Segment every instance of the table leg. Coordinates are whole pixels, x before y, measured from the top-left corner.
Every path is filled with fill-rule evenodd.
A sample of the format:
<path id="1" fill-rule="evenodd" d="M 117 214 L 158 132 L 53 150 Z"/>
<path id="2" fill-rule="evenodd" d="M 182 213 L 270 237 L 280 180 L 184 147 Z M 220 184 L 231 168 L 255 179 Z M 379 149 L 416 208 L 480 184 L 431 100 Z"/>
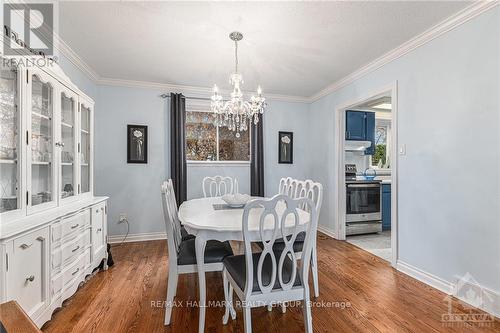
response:
<path id="1" fill-rule="evenodd" d="M 198 272 L 199 284 L 199 293 L 200 297 L 199 310 L 199 333 L 203 333 L 204 329 L 206 309 L 206 284 L 204 266 L 204 254 L 206 245 L 206 241 L 201 235 L 197 235 L 195 241 L 196 251 L 196 255 Z"/>

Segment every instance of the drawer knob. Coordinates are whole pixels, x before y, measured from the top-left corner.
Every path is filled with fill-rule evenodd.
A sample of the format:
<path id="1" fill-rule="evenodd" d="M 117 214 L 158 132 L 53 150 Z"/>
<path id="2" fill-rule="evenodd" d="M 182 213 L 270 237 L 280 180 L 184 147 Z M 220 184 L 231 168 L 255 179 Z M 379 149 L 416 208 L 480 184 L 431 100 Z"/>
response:
<path id="1" fill-rule="evenodd" d="M 26 278 L 26 282 L 33 282 L 35 279 L 34 275 L 32 275 Z"/>
<path id="2" fill-rule="evenodd" d="M 102 230 L 102 228 L 98 228 L 97 231 L 97 232 L 101 232 Z"/>
<path id="3" fill-rule="evenodd" d="M 77 246 L 76 248 L 71 251 L 73 252 L 77 251 L 80 247 L 81 246 Z"/>
<path id="4" fill-rule="evenodd" d="M 74 276 L 75 275 L 79 272 L 79 268 L 77 268 L 76 271 L 75 271 L 71 274 Z"/>
<path id="5" fill-rule="evenodd" d="M 78 227 L 80 225 L 78 224 L 71 226 L 71 229 L 74 229 Z"/>
<path id="6" fill-rule="evenodd" d="M 31 247 L 32 246 L 32 242 L 31 244 L 22 243 L 24 244 L 20 245 L 20 246 L 23 250 Z"/>

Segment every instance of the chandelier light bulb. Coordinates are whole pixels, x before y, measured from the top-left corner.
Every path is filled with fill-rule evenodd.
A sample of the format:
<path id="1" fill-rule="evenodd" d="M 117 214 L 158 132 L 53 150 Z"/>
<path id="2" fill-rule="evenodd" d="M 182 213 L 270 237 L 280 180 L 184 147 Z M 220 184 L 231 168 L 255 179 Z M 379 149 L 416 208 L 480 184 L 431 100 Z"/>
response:
<path id="1" fill-rule="evenodd" d="M 262 90 L 260 86 L 260 84 L 257 89 L 257 93 L 259 96 L 259 98 L 262 94 Z"/>

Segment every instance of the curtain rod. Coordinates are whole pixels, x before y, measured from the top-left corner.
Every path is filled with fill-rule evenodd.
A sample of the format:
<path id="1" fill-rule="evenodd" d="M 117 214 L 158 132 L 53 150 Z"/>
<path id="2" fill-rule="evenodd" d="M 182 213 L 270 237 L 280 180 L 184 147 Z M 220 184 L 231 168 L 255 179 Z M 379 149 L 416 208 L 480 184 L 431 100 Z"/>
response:
<path id="1" fill-rule="evenodd" d="M 210 98 L 199 97 L 195 97 L 183 96 L 187 99 L 200 100 L 205 100 L 209 101 L 212 99 Z M 160 97 L 166 99 L 164 98 L 169 98 L 171 97 L 170 94 L 164 94 L 166 93 L 162 94 L 161 93 Z"/>

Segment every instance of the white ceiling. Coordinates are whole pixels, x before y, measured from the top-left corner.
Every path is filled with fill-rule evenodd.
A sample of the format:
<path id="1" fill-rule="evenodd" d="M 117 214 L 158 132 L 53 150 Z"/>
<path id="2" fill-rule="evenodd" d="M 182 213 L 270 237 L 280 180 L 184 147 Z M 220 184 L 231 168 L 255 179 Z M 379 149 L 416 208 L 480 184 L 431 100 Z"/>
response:
<path id="1" fill-rule="evenodd" d="M 233 29 L 243 32 L 244 38 L 240 45 L 240 69 L 245 81 L 244 90 L 254 90 L 259 83 L 267 93 L 308 97 L 424 31 L 467 6 L 471 2 L 444 1 L 298 2 L 64 2 L 60 3 L 60 36 L 100 77 L 204 87 L 210 87 L 215 83 L 224 88 L 229 88 L 228 77 L 234 66 L 234 49 L 228 35 Z"/>

